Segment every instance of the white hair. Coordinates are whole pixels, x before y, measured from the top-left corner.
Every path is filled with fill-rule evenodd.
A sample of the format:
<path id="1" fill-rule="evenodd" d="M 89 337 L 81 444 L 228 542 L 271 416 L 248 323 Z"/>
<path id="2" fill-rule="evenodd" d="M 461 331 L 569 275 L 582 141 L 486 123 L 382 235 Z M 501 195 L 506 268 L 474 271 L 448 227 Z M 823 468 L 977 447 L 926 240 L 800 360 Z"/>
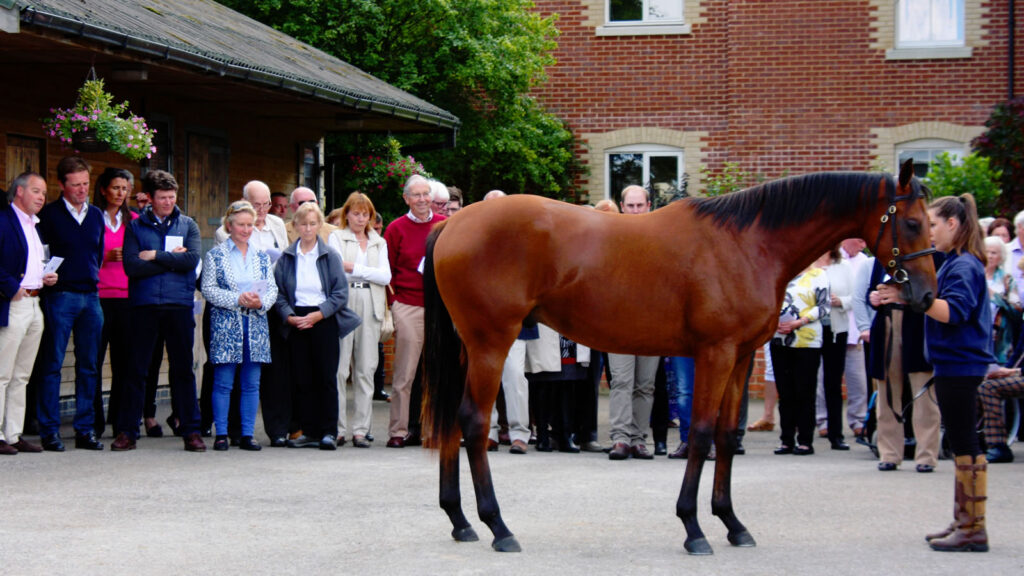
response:
<path id="1" fill-rule="evenodd" d="M 998 236 L 989 236 L 984 238 L 984 244 L 986 248 L 998 248 L 1000 255 L 1000 262 L 998 268 L 1006 269 L 1008 259 L 1009 251 L 1008 245 Z"/>
<path id="2" fill-rule="evenodd" d="M 429 182 L 424 176 L 417 174 L 413 174 L 407 179 L 405 184 L 403 188 L 403 195 L 408 195 L 410 191 L 412 186 L 421 183 L 425 183 L 429 186 Z"/>
<path id="3" fill-rule="evenodd" d="M 247 183 L 243 186 L 242 198 L 248 201 L 251 200 L 251 191 L 255 189 L 260 187 L 266 191 L 268 195 L 270 195 L 270 191 L 269 187 L 263 182 L 258 180 L 254 180 Z"/>
<path id="4" fill-rule="evenodd" d="M 1016 214 L 1013 220 L 1014 227 L 1020 227 L 1024 222 L 1024 209 Z"/>
<path id="5" fill-rule="evenodd" d="M 446 202 L 450 199 L 450 195 L 446 186 L 438 180 L 430 180 L 428 181 L 430 188 L 430 195 L 431 201 L 442 201 Z"/>

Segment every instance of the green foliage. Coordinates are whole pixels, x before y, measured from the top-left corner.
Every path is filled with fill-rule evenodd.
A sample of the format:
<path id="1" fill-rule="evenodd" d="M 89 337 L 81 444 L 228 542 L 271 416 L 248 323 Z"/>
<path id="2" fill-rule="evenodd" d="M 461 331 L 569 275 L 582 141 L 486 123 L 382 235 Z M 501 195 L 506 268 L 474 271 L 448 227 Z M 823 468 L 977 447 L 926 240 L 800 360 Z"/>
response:
<path id="1" fill-rule="evenodd" d="M 65 109 L 55 108 L 50 109 L 52 116 L 43 120 L 44 131 L 51 137 L 56 138 L 64 145 L 72 146 L 76 134 L 88 130 L 95 130 L 97 139 L 108 144 L 110 149 L 134 161 L 139 161 L 150 156 L 156 149 L 151 141 L 156 130 L 149 129 L 144 118 L 131 114 L 128 101 L 113 105 L 113 96 L 105 91 L 103 79 L 86 80 L 79 90 L 78 100 L 73 107 Z"/>
<path id="2" fill-rule="evenodd" d="M 997 105 L 986 122 L 987 130 L 972 142 L 973 149 L 979 155 L 989 159 L 992 169 L 1000 173 L 999 180 L 1002 190 L 1002 194 L 999 204 L 1004 214 L 1013 214 L 1024 208 L 1024 96 Z"/>
<path id="3" fill-rule="evenodd" d="M 934 196 L 938 197 L 971 193 L 975 199 L 979 215 L 994 215 L 1000 192 L 999 182 L 1000 172 L 990 167 L 989 158 L 973 153 L 961 159 L 947 153 L 940 153 L 930 166 L 924 182 L 931 190 Z"/>
<path id="4" fill-rule="evenodd" d="M 546 80 L 545 68 L 555 63 L 552 51 L 557 48 L 555 18 L 537 15 L 530 0 L 296 0 L 221 0 L 226 5 L 350 63 L 387 82 L 455 114 L 462 120 L 456 149 L 425 152 L 416 155 L 442 182 L 461 187 L 472 199 L 495 187 L 510 192 L 529 192 L 564 198 L 575 193 L 574 181 L 582 169 L 573 153 L 576 142 L 571 132 L 561 120 L 544 110 L 528 93 Z M 404 144 L 430 143 L 437 135 L 403 135 Z M 355 138 L 348 139 L 348 148 L 327 151 L 347 155 L 355 148 Z M 332 139 L 335 145 L 346 146 L 345 138 Z"/>
<path id="5" fill-rule="evenodd" d="M 713 173 L 705 168 L 701 169 L 706 185 L 705 196 L 717 196 L 741 190 L 750 186 L 762 179 L 742 169 L 738 162 L 725 162 L 721 171 L 717 173 Z"/>
<path id="6" fill-rule="evenodd" d="M 349 157 L 352 167 L 346 176 L 340 180 L 341 189 L 347 191 L 358 190 L 368 195 L 374 203 L 374 207 L 388 221 L 407 211 L 402 197 L 402 190 L 407 179 L 414 174 L 419 174 L 428 178 L 432 177 L 417 160 L 411 156 L 402 156 L 400 151 L 401 145 L 395 138 L 388 138 L 379 149 L 369 154 Z M 338 200 L 339 204 L 345 200 L 348 194 L 342 194 Z"/>

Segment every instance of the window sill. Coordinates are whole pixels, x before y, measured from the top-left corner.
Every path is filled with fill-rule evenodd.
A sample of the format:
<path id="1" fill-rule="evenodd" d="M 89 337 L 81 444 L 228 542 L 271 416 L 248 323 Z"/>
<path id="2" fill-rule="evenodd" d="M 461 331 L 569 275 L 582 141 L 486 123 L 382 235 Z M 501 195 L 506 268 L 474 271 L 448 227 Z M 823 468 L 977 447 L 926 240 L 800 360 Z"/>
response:
<path id="1" fill-rule="evenodd" d="M 960 59 L 971 58 L 973 49 L 970 47 L 935 47 L 931 48 L 913 48 L 891 49 L 886 51 L 886 60 L 912 60 L 935 59 Z"/>
<path id="2" fill-rule="evenodd" d="M 661 35 L 683 35 L 691 33 L 691 24 L 677 24 L 671 25 L 657 24 L 637 24 L 635 25 L 610 25 L 600 26 L 596 28 L 596 36 L 638 36 Z"/>

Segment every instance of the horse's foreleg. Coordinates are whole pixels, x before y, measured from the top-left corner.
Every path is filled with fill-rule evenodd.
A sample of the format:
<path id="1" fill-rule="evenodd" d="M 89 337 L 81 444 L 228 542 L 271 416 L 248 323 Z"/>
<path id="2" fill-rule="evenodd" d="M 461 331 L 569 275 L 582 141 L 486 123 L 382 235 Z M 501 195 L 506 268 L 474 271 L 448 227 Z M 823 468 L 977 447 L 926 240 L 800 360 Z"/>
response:
<path id="1" fill-rule="evenodd" d="M 697 519 L 697 498 L 701 474 L 710 448 L 711 438 L 711 425 L 707 422 L 698 422 L 691 416 L 691 426 L 689 436 L 689 449 L 685 474 L 676 507 L 676 514 L 683 522 L 687 535 L 684 547 L 690 554 L 699 555 L 708 555 L 714 552 L 707 541 Z M 697 403 L 693 402 L 693 416 L 697 415 Z"/>
<path id="2" fill-rule="evenodd" d="M 755 540 L 735 515 L 731 499 L 731 473 L 733 460 L 738 442 L 738 419 L 743 390 L 748 370 L 748 363 L 740 363 L 734 371 L 728 383 L 719 412 L 715 437 L 717 452 L 715 476 L 712 498 L 712 513 L 721 519 L 728 530 L 728 540 L 733 546 L 752 547 L 756 545 Z"/>
<path id="3" fill-rule="evenodd" d="M 456 541 L 463 542 L 479 541 L 478 536 L 466 518 L 462 510 L 459 475 L 459 446 L 455 443 L 446 443 L 440 447 L 440 506 L 445 511 L 453 525 L 452 536 Z"/>
<path id="4" fill-rule="evenodd" d="M 463 408 L 459 413 L 476 496 L 479 518 L 488 526 L 494 537 L 492 546 L 495 550 L 503 552 L 517 552 L 521 550 L 520 545 L 502 520 L 495 494 L 486 450 L 489 430 L 489 419 L 493 402 L 497 395 L 497 388 L 495 384 L 490 402 L 481 402 L 468 396 L 463 403 Z M 469 383 L 475 382 L 471 377 Z"/>

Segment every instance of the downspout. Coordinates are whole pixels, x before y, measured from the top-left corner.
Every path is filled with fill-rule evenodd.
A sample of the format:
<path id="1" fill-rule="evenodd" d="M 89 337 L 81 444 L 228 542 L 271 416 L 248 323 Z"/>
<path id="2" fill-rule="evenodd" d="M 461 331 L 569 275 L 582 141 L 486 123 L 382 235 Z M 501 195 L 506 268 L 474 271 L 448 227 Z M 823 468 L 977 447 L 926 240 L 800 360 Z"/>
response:
<path id="1" fill-rule="evenodd" d="M 1008 30 L 1008 90 L 1008 100 L 1013 100 L 1015 97 L 1015 0 L 1009 0 L 1009 7 Z"/>

